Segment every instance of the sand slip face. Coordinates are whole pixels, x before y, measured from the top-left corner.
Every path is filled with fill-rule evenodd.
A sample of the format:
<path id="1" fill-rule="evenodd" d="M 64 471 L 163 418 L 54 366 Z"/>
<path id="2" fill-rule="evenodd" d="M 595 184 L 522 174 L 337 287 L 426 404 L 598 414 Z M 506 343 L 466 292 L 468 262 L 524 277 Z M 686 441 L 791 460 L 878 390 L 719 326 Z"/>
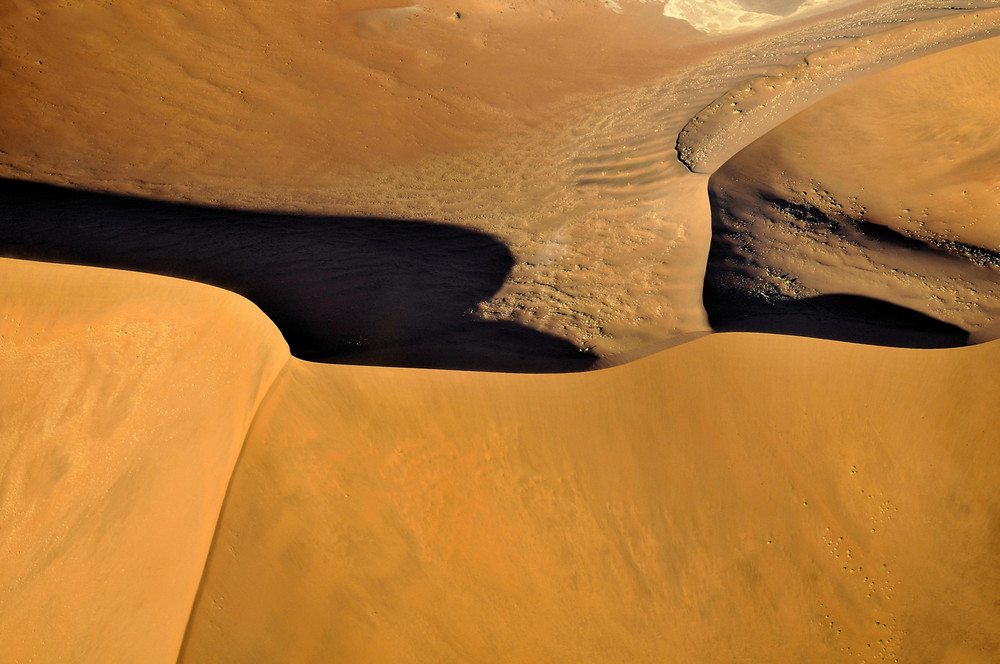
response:
<path id="1" fill-rule="evenodd" d="M 227 3 L 225 8 L 192 2 L 117 4 L 20 3 L 3 7 L 0 48 L 4 94 L 0 96 L 0 173 L 10 177 L 219 206 L 446 223 L 491 235 L 506 246 L 515 261 L 497 292 L 469 306 L 470 317 L 546 334 L 605 359 L 653 350 L 709 328 L 700 300 L 709 234 L 704 175 L 692 175 L 676 160 L 675 138 L 687 119 L 736 83 L 844 39 L 882 30 L 900 17 L 898 3 L 799 20 L 767 31 L 707 34 L 663 14 L 663 3 L 621 2 L 621 14 L 598 2 L 490 2 L 463 9 L 438 2 L 393 6 L 368 1 L 300 3 L 296 10 L 247 2 Z M 375 349 L 370 358 L 399 357 L 393 349 Z"/>
<path id="2" fill-rule="evenodd" d="M 706 281 L 706 305 L 715 324 L 730 329 L 756 325 L 747 317 L 782 310 L 810 314 L 807 303 L 833 295 L 862 296 L 907 309 L 971 333 L 972 342 L 997 337 L 995 322 L 1000 306 L 1000 236 L 996 222 L 1000 217 L 1000 137 L 994 109 L 1000 101 L 1000 39 L 989 39 L 914 61 L 857 83 L 800 114 L 745 149 L 712 177 L 714 239 Z"/>
<path id="3" fill-rule="evenodd" d="M 993 602 L 1000 592 L 997 539 L 999 460 L 995 446 L 998 344 L 940 351 L 885 349 L 798 338 L 757 335 L 714 335 L 619 368 L 566 376 L 513 376 L 293 363 L 279 378 L 257 416 L 233 480 L 181 661 L 558 661 L 627 662 L 810 661 L 990 662 L 1000 656 L 1000 621 Z"/>
<path id="4" fill-rule="evenodd" d="M 200 285 L 132 273 L 6 260 L 0 262 L 0 374 L 0 419 L 3 433 L 0 455 L 0 638 L 4 662 L 175 662 L 231 471 L 258 400 L 287 356 L 287 349 L 271 324 L 249 303 L 228 293 Z"/>

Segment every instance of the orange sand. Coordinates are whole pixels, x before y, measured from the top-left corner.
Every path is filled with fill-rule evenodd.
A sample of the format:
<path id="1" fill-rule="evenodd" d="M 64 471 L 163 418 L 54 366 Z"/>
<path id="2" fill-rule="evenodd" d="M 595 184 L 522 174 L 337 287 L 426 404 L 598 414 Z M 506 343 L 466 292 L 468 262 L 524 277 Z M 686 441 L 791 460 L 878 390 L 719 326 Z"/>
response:
<path id="1" fill-rule="evenodd" d="M 599 357 L 602 371 L 543 375 L 316 364 L 293 358 L 279 330 L 249 300 L 211 286 L 134 272 L 0 258 L 0 422 L 0 662 L 435 661 L 988 663 L 1000 660 L 1000 452 L 999 340 L 962 348 L 918 350 L 751 333 L 710 334 L 709 318 L 742 306 L 787 306 L 844 294 L 950 321 L 975 340 L 996 337 L 992 307 L 995 241 L 997 40 L 989 1 L 955 11 L 942 3 L 862 2 L 741 32 L 710 35 L 663 16 L 660 2 L 490 1 L 465 9 L 438 2 L 391 8 L 372 0 L 268 8 L 254 2 L 105 4 L 19 0 L 0 9 L 0 171 L 4 178 L 3 255 L 68 260 L 82 244 L 94 262 L 165 271 L 187 267 L 206 281 L 289 288 L 289 303 L 337 303 L 371 321 L 401 308 L 415 316 L 351 359 L 390 362 L 407 349 L 449 346 L 422 324 L 445 318 L 552 337 Z M 377 246 L 402 219 L 450 223 L 498 252 L 499 271 L 428 253 L 454 267 L 440 278 L 467 310 L 443 313 L 413 289 L 364 291 L 370 253 L 343 242 L 344 215 L 369 217 Z M 184 207 L 18 186 L 20 180 L 200 204 Z M 147 245 L 148 222 L 188 229 L 173 263 L 170 234 Z M 809 80 L 765 95 L 759 86 L 783 71 Z M 970 43 L 879 72 L 883 56 L 895 63 L 965 41 Z M 380 275 L 391 275 L 402 252 L 380 255 Z M 814 313 L 786 311 L 785 319 L 816 325 Z M 849 327 L 856 322 L 834 316 L 819 327 Z M 298 288 L 323 267 L 315 292 Z M 247 207 L 287 213 L 253 216 Z"/>

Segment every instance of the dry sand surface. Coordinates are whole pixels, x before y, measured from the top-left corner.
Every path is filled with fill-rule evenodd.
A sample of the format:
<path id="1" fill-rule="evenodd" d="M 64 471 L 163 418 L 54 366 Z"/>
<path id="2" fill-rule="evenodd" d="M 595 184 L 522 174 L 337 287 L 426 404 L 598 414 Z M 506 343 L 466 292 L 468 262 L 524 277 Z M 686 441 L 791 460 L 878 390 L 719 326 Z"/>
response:
<path id="1" fill-rule="evenodd" d="M 0 452 L 0 660 L 7 662 L 163 662 L 175 658 L 215 529 L 221 502 L 256 407 L 288 355 L 278 331 L 249 303 L 234 295 L 187 282 L 107 270 L 5 260 L 0 263 L 0 372 L 0 419 L 4 438 Z"/>
<path id="2" fill-rule="evenodd" d="M 265 317 L 239 298 L 201 286 L 126 273 L 6 261 L 3 371 L 20 379 L 5 389 L 3 618 L 0 629 L 7 661 L 171 661 L 180 653 L 180 661 L 662 661 L 827 661 L 990 662 L 998 650 L 997 479 L 997 343 L 947 350 L 888 349 L 800 338 L 742 334 L 711 336 L 620 367 L 575 375 L 533 376 L 321 365 L 294 360 Z M 229 475 L 252 414 L 236 471 Z"/>
<path id="3" fill-rule="evenodd" d="M 974 10 L 945 10 L 946 3 L 847 3 L 830 13 L 788 19 L 756 31 L 707 34 L 663 14 L 663 2 L 623 2 L 620 14 L 597 0 L 480 3 L 468 11 L 437 1 L 409 9 L 387 7 L 373 0 L 333 3 L 313 1 L 295 9 L 242 1 L 216 7 L 194 2 L 115 4 L 18 2 L 1 9 L 0 175 L 104 192 L 162 198 L 228 210 L 230 226 L 243 225 L 239 209 L 345 217 L 369 216 L 450 224 L 492 236 L 510 251 L 513 264 L 495 290 L 467 307 L 468 317 L 522 327 L 566 342 L 608 363 L 671 345 L 678 338 L 710 330 L 700 298 L 710 231 L 704 174 L 692 175 L 676 158 L 677 135 L 700 109 L 749 79 L 800 63 L 806 54 L 854 45 L 863 52 L 848 65 L 885 58 L 888 50 L 861 48 L 872 36 L 919 21 L 927 43 L 974 37 L 993 24 Z M 374 342 L 354 339 L 361 360 L 417 365 L 431 364 Z M 517 354 L 541 358 L 510 369 L 579 368 L 578 356 L 562 362 L 562 352 L 528 346 Z M 56 227 L 92 216 L 91 208 L 49 210 L 48 195 L 38 195 L 33 208 L 54 218 Z M 21 257 L 86 263 L 88 256 L 25 253 Z M 444 289 L 462 277 L 439 269 Z M 257 258 L 226 250 L 236 263 L 251 264 Z M 202 275 L 171 271 L 177 276 L 205 279 Z M 232 289 L 230 280 L 206 280 Z M 238 291 L 254 298 L 253 286 Z"/>
<path id="4" fill-rule="evenodd" d="M 465 8 L 436 0 L 403 7 L 367 0 L 269 5 L 248 0 L 127 3 L 19 0 L 0 7 L 0 454 L 0 662 L 552 662 L 1000 662 L 1000 378 L 999 209 L 1000 8 L 993 2 L 789 2 L 765 0 L 486 0 Z"/>
<path id="5" fill-rule="evenodd" d="M 974 341 L 998 337 L 997 317 L 1000 307 L 1000 130 L 995 109 L 1000 102 L 1000 39 L 988 39 L 917 60 L 861 81 L 804 111 L 743 150 L 712 176 L 714 237 L 706 281 L 705 303 L 715 326 L 733 329 L 767 328 L 776 312 L 823 316 L 808 305 L 833 295 L 862 296 L 900 307 L 950 325 L 933 327 L 942 342 L 968 332 Z"/>
<path id="6" fill-rule="evenodd" d="M 523 376 L 288 364 L 257 415 L 230 489 L 180 661 L 522 662 L 738 662 L 991 662 L 1000 656 L 998 536 L 1000 455 L 996 449 L 998 343 L 947 351 L 886 349 L 791 337 L 715 335 L 621 367 L 575 375 Z"/>

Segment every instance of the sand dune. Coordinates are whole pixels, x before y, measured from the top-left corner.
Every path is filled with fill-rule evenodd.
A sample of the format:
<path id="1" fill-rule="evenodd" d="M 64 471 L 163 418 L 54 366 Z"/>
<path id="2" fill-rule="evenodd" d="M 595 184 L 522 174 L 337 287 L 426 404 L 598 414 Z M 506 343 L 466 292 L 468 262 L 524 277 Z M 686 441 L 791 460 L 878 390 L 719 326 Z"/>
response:
<path id="1" fill-rule="evenodd" d="M 727 92 L 692 118 L 678 135 L 678 156 L 692 170 L 711 174 L 737 152 L 762 134 L 831 93 L 861 79 L 905 62 L 943 50 L 1000 34 L 1000 9 L 971 9 L 922 22 L 919 26 L 907 25 L 852 40 L 847 43 L 812 53 L 802 61 L 755 78 Z M 936 122 L 928 118 L 927 124 L 936 126 Z"/>
<path id="2" fill-rule="evenodd" d="M 96 269 L 5 260 L 0 261 L 0 372 L 0 417 L 3 423 L 0 486 L 0 660 L 7 662 L 110 661 L 167 662 L 176 658 L 233 468 L 257 405 L 287 357 L 287 347 L 273 326 L 250 303 L 230 293 L 167 278 Z"/>
<path id="3" fill-rule="evenodd" d="M 993 490 L 1000 468 L 994 445 L 997 343 L 946 351 L 892 350 L 789 337 L 715 335 L 615 369 L 576 375 L 532 376 L 317 365 L 293 360 L 259 311 L 223 292 L 156 277 L 5 260 L 4 370 L 43 393 L 7 387 L 4 414 L 14 438 L 5 460 L 5 554 L 3 634 L 7 661 L 168 661 L 188 628 L 180 661 L 350 661 L 567 660 L 695 662 L 763 658 L 837 662 L 863 656 L 888 661 L 992 661 L 998 653 L 996 521 L 1000 512 Z M 193 613 L 187 618 L 229 473 L 252 413 L 254 417 L 227 495 Z M 288 359 L 257 411 L 261 391 Z M 58 393 L 95 401 L 70 406 Z"/>
<path id="4" fill-rule="evenodd" d="M 4 371 L 22 378 L 5 392 L 7 431 L 16 433 L 5 460 L 5 553 L 3 639 L 11 661 L 166 661 L 175 656 L 187 625 L 180 661 L 378 661 L 559 660 L 696 662 L 780 657 L 804 661 L 991 661 L 998 655 L 996 522 L 1000 512 L 993 490 L 1000 468 L 995 448 L 996 343 L 945 351 L 894 350 L 790 337 L 715 335 L 621 367 L 586 374 L 535 376 L 317 365 L 293 360 L 262 314 L 230 294 L 163 278 L 5 260 Z M 202 580 L 202 567 L 228 476 L 251 415 L 253 419 L 228 491 Z M 55 392 L 94 400 L 68 406 Z M 260 392 L 287 360 L 262 402 Z"/>
<path id="5" fill-rule="evenodd" d="M 497 291 L 473 307 L 475 317 L 554 336 L 607 361 L 711 329 L 700 301 L 709 236 L 706 178 L 692 175 L 676 159 L 677 134 L 696 113 L 738 83 L 781 66 L 792 66 L 810 53 L 946 13 L 945 3 L 857 3 L 762 30 L 709 35 L 664 15 L 662 2 L 620 1 L 621 14 L 596 1 L 490 2 L 465 11 L 440 2 L 421 3 L 421 11 L 360 0 L 334 3 L 312 2 L 294 12 L 241 1 L 216 9 L 192 1 L 138 8 L 117 4 L 9 5 L 4 7 L 0 107 L 0 176 L 216 207 L 443 223 L 490 235 L 506 245 L 515 262 Z"/>
<path id="6" fill-rule="evenodd" d="M 188 1 L 140 5 L 19 1 L 0 8 L 0 338 L 0 423 L 0 662 L 542 661 L 633 662 L 991 662 L 1000 660 L 1000 519 L 995 305 L 998 47 L 995 2 L 705 2 L 487 0 L 462 9 L 438 1 L 395 7 L 372 0 L 300 3 L 295 11 L 244 0 L 216 5 Z M 893 345 L 963 348 L 891 348 L 793 336 L 789 332 Z M 785 332 L 710 334 L 712 328 Z"/>
<path id="7" fill-rule="evenodd" d="M 718 334 L 612 370 L 564 376 L 511 376 L 290 364 L 261 407 L 233 480 L 181 661 L 326 661 L 333 654 L 345 661 L 792 661 L 992 661 L 1000 654 L 996 533 L 1000 463 L 994 442 L 997 343 L 950 352 L 889 350 L 797 338 Z"/>
<path id="8" fill-rule="evenodd" d="M 278 326 L 296 356 L 311 360 L 462 369 L 521 371 L 583 370 L 593 364 L 596 356 L 564 340 L 512 322 L 480 320 L 468 311 L 496 293 L 515 262 L 509 250 L 493 236 L 455 226 L 400 219 L 258 213 L 106 195 L 13 180 L 0 181 L 0 251 L 21 258 L 142 270 L 210 283 L 240 293 L 255 302 Z"/>
<path id="9" fill-rule="evenodd" d="M 713 175 L 714 236 L 706 282 L 706 305 L 715 328 L 767 330 L 777 309 L 796 308 L 801 316 L 816 316 L 807 299 L 833 294 L 853 294 L 904 307 L 969 332 L 974 341 L 995 338 L 1000 288 L 1000 239 L 997 228 L 998 130 L 993 109 L 1000 100 L 1000 39 L 988 39 L 917 60 L 859 82 L 808 109 L 753 143 Z"/>

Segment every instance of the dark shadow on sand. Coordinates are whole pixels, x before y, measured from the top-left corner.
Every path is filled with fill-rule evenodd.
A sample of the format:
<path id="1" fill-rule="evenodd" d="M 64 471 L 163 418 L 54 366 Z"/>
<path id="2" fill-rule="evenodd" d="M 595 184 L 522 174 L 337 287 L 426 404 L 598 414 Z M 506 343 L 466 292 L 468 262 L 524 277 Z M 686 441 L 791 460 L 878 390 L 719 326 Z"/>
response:
<path id="1" fill-rule="evenodd" d="M 716 331 L 762 332 L 812 337 L 882 346 L 914 348 L 939 348 L 963 346 L 968 342 L 968 333 L 963 329 L 910 309 L 877 299 L 857 295 L 831 294 L 799 299 L 786 299 L 770 302 L 745 298 L 737 305 L 731 298 L 720 297 L 719 292 L 706 289 L 705 300 L 711 326 Z"/>
<path id="2" fill-rule="evenodd" d="M 853 294 L 836 293 L 805 297 L 793 297 L 782 291 L 771 281 L 753 276 L 767 271 L 766 259 L 758 257 L 753 234 L 747 223 L 738 219 L 725 220 L 724 203 L 719 198 L 717 174 L 710 179 L 708 191 L 712 214 L 712 236 L 703 286 L 703 303 L 712 329 L 716 331 L 762 332 L 819 338 L 890 347 L 921 348 L 942 348 L 968 345 L 969 333 L 963 329 L 920 312 L 879 299 Z M 934 247 L 863 219 L 855 220 L 843 215 L 832 217 L 815 208 L 764 195 L 759 204 L 784 212 L 791 226 L 803 234 L 803 241 L 829 243 L 831 237 L 845 244 L 909 251 L 940 252 L 943 248 L 981 263 L 989 258 L 964 247 Z M 782 275 L 794 284 L 794 275 Z"/>
<path id="3" fill-rule="evenodd" d="M 277 324 L 297 357 L 314 361 L 496 371 L 531 372 L 577 371 L 587 369 L 597 358 L 565 340 L 515 324 L 483 321 L 469 314 L 470 308 L 497 292 L 515 261 L 506 247 L 492 236 L 450 225 L 404 220 L 260 213 L 169 203 L 0 179 L 0 256 L 136 270 L 193 280 L 222 287 L 249 298 Z"/>

